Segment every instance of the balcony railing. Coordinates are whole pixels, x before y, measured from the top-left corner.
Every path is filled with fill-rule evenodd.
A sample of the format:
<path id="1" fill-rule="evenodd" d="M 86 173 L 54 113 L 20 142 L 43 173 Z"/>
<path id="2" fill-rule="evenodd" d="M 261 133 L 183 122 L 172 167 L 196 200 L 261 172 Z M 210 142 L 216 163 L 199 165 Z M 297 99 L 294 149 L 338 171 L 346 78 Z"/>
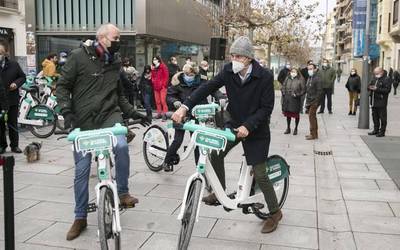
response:
<path id="1" fill-rule="evenodd" d="M 18 0 L 0 0 L 0 7 L 2 7 L 12 9 L 18 10 Z"/>

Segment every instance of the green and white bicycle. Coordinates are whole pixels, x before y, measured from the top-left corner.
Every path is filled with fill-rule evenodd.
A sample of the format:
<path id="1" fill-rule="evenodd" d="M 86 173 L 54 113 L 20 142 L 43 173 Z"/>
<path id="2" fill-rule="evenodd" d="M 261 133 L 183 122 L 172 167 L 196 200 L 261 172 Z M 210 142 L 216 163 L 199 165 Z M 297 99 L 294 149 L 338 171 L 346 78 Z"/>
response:
<path id="1" fill-rule="evenodd" d="M 193 132 L 192 139 L 195 145 L 199 147 L 200 155 L 196 173 L 190 176 L 187 182 L 182 204 L 178 218 L 181 222 L 181 228 L 179 236 L 178 245 L 179 250 L 188 248 L 195 222 L 198 221 L 201 200 L 206 184 L 206 180 L 210 184 L 218 199 L 221 205 L 228 211 L 240 208 L 244 214 L 253 214 L 259 218 L 264 220 L 270 216 L 269 212 L 265 205 L 264 197 L 261 191 L 254 182 L 252 166 L 247 165 L 245 158 L 243 157 L 237 189 L 235 193 L 228 195 L 222 187 L 212 166 L 208 166 L 208 155 L 214 150 L 220 151 L 225 149 L 228 141 L 235 141 L 237 136 L 228 129 L 223 130 L 202 126 L 191 121 L 183 124 L 175 126 L 185 130 Z M 289 166 L 282 157 L 276 155 L 268 158 L 267 163 L 268 169 L 266 178 L 269 178 L 273 183 L 280 208 L 282 207 L 288 194 L 289 184 Z"/>
<path id="2" fill-rule="evenodd" d="M 121 231 L 119 198 L 117 191 L 117 185 L 114 176 L 114 158 L 113 149 L 117 143 L 117 135 L 127 135 L 127 128 L 117 123 L 114 127 L 102 129 L 86 131 L 80 131 L 80 129 L 75 129 L 67 136 L 68 140 L 73 142 L 76 152 L 80 152 L 84 155 L 91 152 L 95 159 L 97 166 L 97 175 L 100 182 L 95 186 L 96 198 L 96 204 L 89 204 L 88 212 L 93 212 L 97 210 L 98 218 L 98 234 L 102 250 L 117 249 L 121 249 Z"/>

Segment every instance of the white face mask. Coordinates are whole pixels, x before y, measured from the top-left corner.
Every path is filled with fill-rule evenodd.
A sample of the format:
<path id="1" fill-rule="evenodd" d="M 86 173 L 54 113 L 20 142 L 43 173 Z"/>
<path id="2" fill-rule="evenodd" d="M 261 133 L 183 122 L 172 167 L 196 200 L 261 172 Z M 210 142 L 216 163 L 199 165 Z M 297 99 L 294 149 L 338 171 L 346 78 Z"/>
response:
<path id="1" fill-rule="evenodd" d="M 355 75 L 357 73 L 353 71 L 352 73 L 351 71 L 351 75 Z"/>
<path id="2" fill-rule="evenodd" d="M 157 60 L 154 60 L 153 63 L 157 68 L 160 64 Z"/>
<path id="3" fill-rule="evenodd" d="M 208 66 L 204 66 L 206 67 L 203 67 L 203 70 L 207 71 L 209 67 Z"/>
<path id="4" fill-rule="evenodd" d="M 374 76 L 378 79 L 381 78 L 381 75 L 379 74 Z"/>
<path id="5" fill-rule="evenodd" d="M 291 77 L 294 78 L 297 76 L 297 73 L 290 73 Z"/>
<path id="6" fill-rule="evenodd" d="M 312 70 L 308 70 L 308 74 L 311 78 L 314 74 L 314 71 Z"/>
<path id="7" fill-rule="evenodd" d="M 239 72 L 245 68 L 245 67 L 244 63 L 236 61 L 232 61 L 232 69 L 235 74 Z"/>
<path id="8" fill-rule="evenodd" d="M 323 63 L 322 65 L 323 67 L 327 67 L 329 65 L 327 63 Z"/>

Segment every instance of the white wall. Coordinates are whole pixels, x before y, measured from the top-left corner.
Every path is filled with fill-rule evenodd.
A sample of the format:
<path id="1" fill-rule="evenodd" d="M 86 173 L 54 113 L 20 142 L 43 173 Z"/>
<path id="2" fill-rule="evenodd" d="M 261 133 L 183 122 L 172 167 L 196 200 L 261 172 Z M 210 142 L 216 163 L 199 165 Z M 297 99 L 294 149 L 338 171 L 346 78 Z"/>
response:
<path id="1" fill-rule="evenodd" d="M 11 14 L 0 10 L 0 26 L 2 27 L 9 28 L 13 29 L 14 33 L 14 39 L 15 57 L 26 57 L 26 43 L 25 8 L 25 0 L 19 0 L 18 4 L 19 11 Z"/>

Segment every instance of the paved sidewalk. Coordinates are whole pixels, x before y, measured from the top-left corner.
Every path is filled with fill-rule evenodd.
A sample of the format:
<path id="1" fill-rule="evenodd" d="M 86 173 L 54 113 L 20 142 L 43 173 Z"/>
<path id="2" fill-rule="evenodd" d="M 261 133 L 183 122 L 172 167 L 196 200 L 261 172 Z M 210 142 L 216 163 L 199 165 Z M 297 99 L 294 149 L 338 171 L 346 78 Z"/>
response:
<path id="1" fill-rule="evenodd" d="M 282 116 L 278 96 L 271 124 L 272 138 L 270 153 L 283 155 L 291 166 L 290 189 L 288 198 L 283 211 L 284 216 L 276 232 L 264 235 L 260 233 L 262 222 L 253 215 L 243 215 L 239 210 L 228 213 L 220 207 L 209 207 L 202 205 L 200 212 L 200 220 L 195 226 L 191 245 L 191 249 L 346 249 L 397 249 L 400 244 L 400 192 L 375 156 L 361 138 L 369 131 L 357 129 L 357 117 L 347 115 L 347 95 L 343 83 L 337 85 L 334 97 L 334 114 L 318 115 L 320 130 L 320 139 L 316 141 L 305 141 L 304 136 L 308 130 L 308 118 L 302 115 L 298 135 L 283 135 L 287 120 Z M 64 140 L 58 141 L 54 135 L 51 139 L 43 140 L 42 159 L 39 163 L 28 164 L 22 155 L 17 156 L 15 176 L 16 239 L 18 249 L 40 250 L 57 249 L 98 249 L 95 213 L 89 215 L 89 226 L 82 236 L 72 242 L 64 239 L 73 219 L 73 179 L 74 171 L 70 144 Z M 123 249 L 175 249 L 179 230 L 179 222 L 177 216 L 184 190 L 186 179 L 194 170 L 192 159 L 184 162 L 171 174 L 162 172 L 154 173 L 147 169 L 142 156 L 141 135 L 145 129 L 141 129 L 131 148 L 131 170 L 130 187 L 132 192 L 139 197 L 140 203 L 136 208 L 125 211 L 121 218 L 123 230 L 122 241 Z M 400 136 L 399 97 L 390 96 L 388 136 Z M 229 156 L 227 167 L 228 189 L 232 190 L 238 175 L 238 154 L 234 153 Z M 3 209 L 1 200 L 0 211 L 0 249 L 4 249 L 3 222 Z M 41 141 L 34 138 L 28 133 L 24 133 L 21 139 L 23 146 L 32 141 Z M 313 150 L 322 151 L 332 151 L 334 155 L 326 156 L 314 155 Z M 96 180 L 94 176 L 90 181 L 91 191 L 90 198 L 94 197 L 93 190 Z M 0 196 L 2 196 L 2 172 L 0 178 Z M 235 152 L 242 152 L 239 146 Z"/>

